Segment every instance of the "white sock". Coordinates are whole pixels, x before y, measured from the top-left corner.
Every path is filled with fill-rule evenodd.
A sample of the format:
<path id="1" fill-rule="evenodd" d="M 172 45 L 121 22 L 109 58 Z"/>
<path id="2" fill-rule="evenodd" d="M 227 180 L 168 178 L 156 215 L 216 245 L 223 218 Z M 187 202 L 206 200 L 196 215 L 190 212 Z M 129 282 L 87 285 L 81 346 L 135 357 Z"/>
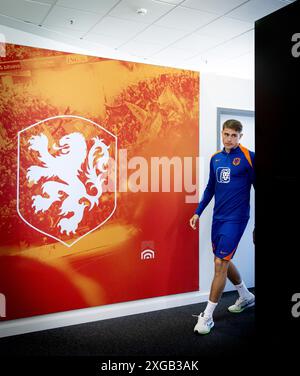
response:
<path id="1" fill-rule="evenodd" d="M 249 297 L 251 294 L 249 290 L 247 288 L 243 280 L 240 284 L 236 285 L 235 286 L 235 287 L 237 290 L 239 294 L 239 295 L 242 299 L 249 298 Z"/>
<path id="2" fill-rule="evenodd" d="M 204 312 L 204 316 L 212 318 L 213 314 L 214 311 L 218 303 L 210 302 L 212 301 L 208 300 L 207 305 Z"/>

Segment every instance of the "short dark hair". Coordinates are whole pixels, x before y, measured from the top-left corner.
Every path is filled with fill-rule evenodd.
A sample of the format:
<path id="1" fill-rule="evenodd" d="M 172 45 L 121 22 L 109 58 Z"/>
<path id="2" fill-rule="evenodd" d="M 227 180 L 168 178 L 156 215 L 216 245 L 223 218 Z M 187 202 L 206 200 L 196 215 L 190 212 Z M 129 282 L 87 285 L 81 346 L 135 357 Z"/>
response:
<path id="1" fill-rule="evenodd" d="M 223 124 L 223 128 L 222 129 L 228 128 L 236 131 L 237 132 L 241 133 L 243 129 L 243 126 L 241 122 L 237 120 L 233 119 L 228 119 L 230 120 L 226 120 Z"/>

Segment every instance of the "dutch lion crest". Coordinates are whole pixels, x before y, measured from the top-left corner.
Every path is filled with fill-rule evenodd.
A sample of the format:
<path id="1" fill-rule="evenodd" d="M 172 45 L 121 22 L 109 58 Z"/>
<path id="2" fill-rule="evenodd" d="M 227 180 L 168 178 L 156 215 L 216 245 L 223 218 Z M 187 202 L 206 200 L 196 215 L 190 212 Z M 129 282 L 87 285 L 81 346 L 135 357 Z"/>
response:
<path id="1" fill-rule="evenodd" d="M 105 179 L 103 174 L 107 171 L 105 168 L 109 160 L 109 146 L 104 143 L 103 139 L 96 137 L 92 138 L 93 144 L 88 153 L 85 137 L 79 132 L 73 132 L 60 138 L 58 145 L 53 144 L 52 148 L 57 151 L 57 155 L 51 155 L 48 150 L 49 146 L 49 141 L 47 136 L 43 133 L 31 137 L 28 141 L 29 145 L 28 149 L 33 150 L 38 152 L 42 166 L 33 165 L 28 168 L 26 177 L 29 183 L 37 184 L 42 177 L 48 180 L 41 185 L 41 194 L 32 196 L 32 208 L 34 208 L 35 213 L 47 211 L 54 202 L 61 202 L 60 209 L 60 213 L 63 217 L 57 224 L 62 235 L 65 231 L 68 236 L 71 233 L 75 234 L 79 224 L 82 220 L 85 211 L 88 206 L 90 211 L 95 205 L 98 206 L 103 190 L 102 185 Z M 97 193 L 94 195 L 89 195 L 86 188 L 88 184 Z M 79 172 L 84 173 L 87 180 L 85 184 L 79 179 Z M 62 193 L 64 193 L 68 196 L 64 199 Z M 59 178 L 59 182 L 53 179 Z M 89 204 L 85 203 L 87 200 Z"/>

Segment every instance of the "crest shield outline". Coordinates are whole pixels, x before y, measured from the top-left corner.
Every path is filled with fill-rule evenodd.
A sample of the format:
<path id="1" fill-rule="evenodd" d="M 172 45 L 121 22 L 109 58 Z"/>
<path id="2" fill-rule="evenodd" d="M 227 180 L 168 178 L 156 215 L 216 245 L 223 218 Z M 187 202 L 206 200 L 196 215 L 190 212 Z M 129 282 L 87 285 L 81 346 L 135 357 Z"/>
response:
<path id="1" fill-rule="evenodd" d="M 111 218 L 117 207 L 117 136 L 92 120 L 76 115 L 57 115 L 39 121 L 25 128 L 18 132 L 17 181 L 17 212 L 20 218 L 29 226 L 40 233 L 58 241 L 66 246 L 71 247 L 81 239 L 99 228 Z M 47 137 L 43 132 L 26 139 L 25 134 L 33 131 L 38 127 L 47 129 L 49 138 L 51 138 L 51 123 L 52 122 L 77 121 L 77 129 L 73 132 L 68 130 L 64 137 L 60 138 L 58 148 L 52 139 L 52 149 L 59 150 L 59 157 L 68 156 L 72 150 L 71 140 L 75 146 L 79 141 L 86 152 L 85 158 L 86 170 L 79 168 L 78 174 L 85 175 L 86 182 L 84 184 L 77 179 L 79 185 L 75 188 L 63 181 L 62 177 L 55 175 L 57 180 L 51 180 L 45 173 L 48 161 L 43 160 L 41 152 L 37 145 L 41 146 Z M 110 198 L 110 206 L 105 215 L 100 215 L 99 223 L 94 222 L 90 225 L 76 227 L 75 221 L 77 226 L 83 222 L 93 208 L 101 212 L 101 200 L 109 193 L 102 193 L 102 186 L 104 179 L 101 179 L 102 173 L 107 172 L 104 166 L 109 166 L 104 154 L 109 155 L 110 169 L 108 173 L 113 176 L 113 190 L 109 192 Z M 60 220 L 52 231 L 48 231 L 37 223 L 34 216 L 38 213 L 42 217 L 53 221 L 48 211 L 51 206 L 56 206 L 56 213 L 60 213 Z M 27 143 L 35 155 L 35 163 L 39 166 L 32 165 L 26 169 L 22 165 L 22 151 Z M 30 185 L 40 189 L 40 194 L 31 196 L 31 211 L 26 211 L 22 202 L 23 197 L 28 198 L 26 190 Z M 78 192 L 78 186 L 87 187 L 87 183 L 92 189 L 89 193 L 87 188 L 85 195 L 77 195 L 77 202 L 70 192 Z M 89 132 L 95 136 L 87 140 L 85 136 L 80 137 L 80 124 L 87 133 L 88 125 L 92 127 Z M 100 167 L 99 159 L 96 165 L 95 158 L 97 146 L 101 151 L 103 163 Z M 75 149 L 73 154 L 78 161 L 79 150 Z M 81 208 L 81 222 L 79 212 L 72 208 L 75 202 L 77 210 Z M 71 162 L 65 170 L 69 171 L 72 165 Z M 52 203 L 45 204 L 46 200 L 52 199 Z M 66 124 L 65 128 L 71 128 L 72 124 Z M 57 197 L 53 198 L 54 186 Z M 78 218 L 72 221 L 69 220 L 74 218 L 76 213 Z M 63 139 L 67 146 L 61 144 Z M 26 180 L 23 175 L 27 171 Z M 97 134 L 101 135 L 104 139 L 99 138 Z M 52 160 L 59 159 L 52 156 Z M 31 184 L 24 184 L 25 180 Z M 95 164 L 98 168 L 96 173 Z M 60 211 L 57 211 L 60 204 Z M 72 183 L 76 180 L 72 178 Z M 45 147 L 46 151 L 50 149 Z"/>

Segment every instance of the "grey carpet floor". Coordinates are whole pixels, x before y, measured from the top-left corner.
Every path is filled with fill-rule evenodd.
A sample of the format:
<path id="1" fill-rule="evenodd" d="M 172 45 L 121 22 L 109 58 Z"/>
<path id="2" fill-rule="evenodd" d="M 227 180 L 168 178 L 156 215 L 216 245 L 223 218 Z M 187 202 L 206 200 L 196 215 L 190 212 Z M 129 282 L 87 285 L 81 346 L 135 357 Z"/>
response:
<path id="1" fill-rule="evenodd" d="M 227 357 L 232 356 L 233 352 L 249 353 L 253 348 L 255 333 L 255 306 L 239 314 L 233 314 L 227 311 L 227 307 L 233 303 L 237 297 L 237 292 L 224 293 L 214 315 L 215 326 L 210 334 L 202 336 L 193 332 L 197 319 L 191 314 L 198 314 L 205 309 L 206 303 L 196 304 L 106 320 L 25 334 L 0 339 L 0 352 L 2 356 L 150 356 L 169 356 L 184 357 L 188 356 L 195 357 L 223 355 Z"/>

